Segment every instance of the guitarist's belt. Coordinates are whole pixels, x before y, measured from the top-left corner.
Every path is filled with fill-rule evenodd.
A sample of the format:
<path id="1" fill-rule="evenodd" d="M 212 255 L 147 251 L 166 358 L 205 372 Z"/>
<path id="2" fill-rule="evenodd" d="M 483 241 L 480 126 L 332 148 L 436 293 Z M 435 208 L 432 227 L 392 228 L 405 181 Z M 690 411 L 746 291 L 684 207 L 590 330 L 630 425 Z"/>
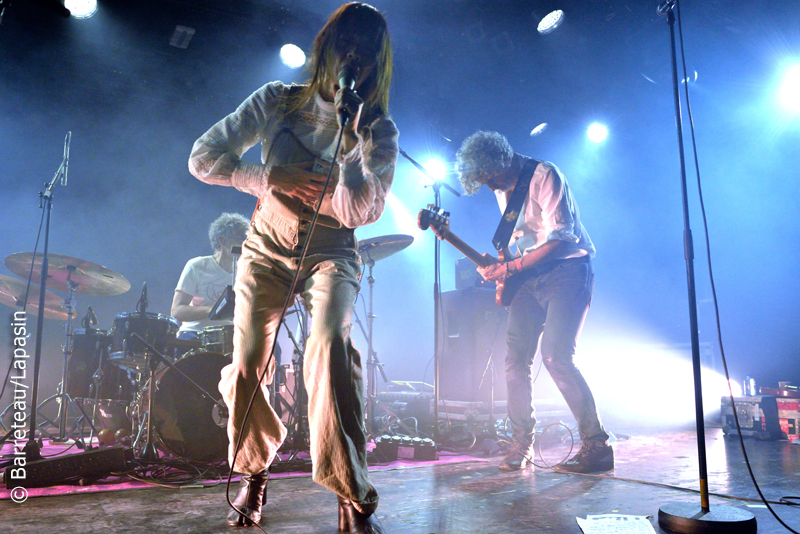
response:
<path id="1" fill-rule="evenodd" d="M 572 263 L 590 263 L 591 259 L 590 255 L 587 254 L 583 256 L 561 259 L 554 259 L 540 265 L 536 265 L 527 269 L 518 272 L 514 274 L 515 277 L 519 276 L 528 278 L 542 275 L 562 265 Z"/>

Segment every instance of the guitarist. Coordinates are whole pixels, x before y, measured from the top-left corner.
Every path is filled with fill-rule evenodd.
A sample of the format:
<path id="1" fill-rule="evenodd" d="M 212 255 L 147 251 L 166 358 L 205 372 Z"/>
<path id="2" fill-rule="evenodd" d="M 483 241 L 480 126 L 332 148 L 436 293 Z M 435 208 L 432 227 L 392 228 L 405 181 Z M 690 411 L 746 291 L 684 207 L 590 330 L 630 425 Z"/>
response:
<path id="1" fill-rule="evenodd" d="M 540 162 L 514 152 L 505 137 L 498 133 L 479 131 L 466 139 L 457 154 L 457 165 L 461 183 L 468 195 L 475 194 L 483 184 L 495 193 L 503 216 L 494 244 L 499 249 L 515 244 L 520 255 L 477 270 L 486 281 L 504 281 L 508 276 L 521 283 L 511 301 L 508 315 L 506 373 L 508 396 L 508 409 L 514 444 L 499 465 L 501 470 L 519 470 L 532 462 L 535 419 L 532 398 L 531 368 L 540 338 L 543 363 L 561 392 L 578 424 L 582 444 L 579 452 L 572 458 L 557 465 L 555 469 L 567 472 L 594 473 L 612 470 L 614 465 L 613 449 L 607 443 L 609 436 L 600 422 L 592 392 L 573 360 L 579 335 L 592 298 L 594 276 L 591 258 L 595 255 L 595 248 L 581 222 L 578 208 L 562 173 L 553 164 Z M 518 187 L 528 189 L 524 194 L 512 194 Z"/>

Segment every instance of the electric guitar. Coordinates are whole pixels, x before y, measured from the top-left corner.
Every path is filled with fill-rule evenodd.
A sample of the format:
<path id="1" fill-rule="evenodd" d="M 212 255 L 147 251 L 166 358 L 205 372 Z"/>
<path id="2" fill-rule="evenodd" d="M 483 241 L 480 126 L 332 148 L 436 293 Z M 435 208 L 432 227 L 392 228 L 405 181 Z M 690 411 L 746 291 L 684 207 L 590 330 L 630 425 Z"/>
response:
<path id="1" fill-rule="evenodd" d="M 449 213 L 440 210 L 436 211 L 432 205 L 427 208 L 420 210 L 418 217 L 418 227 L 424 231 L 431 227 L 440 236 L 478 266 L 483 267 L 504 262 L 513 257 L 507 246 L 498 252 L 498 258 L 482 255 L 450 231 L 449 222 Z M 515 294 L 524 281 L 524 277 L 517 275 L 512 275 L 496 282 L 496 301 L 499 306 L 509 306 Z"/>

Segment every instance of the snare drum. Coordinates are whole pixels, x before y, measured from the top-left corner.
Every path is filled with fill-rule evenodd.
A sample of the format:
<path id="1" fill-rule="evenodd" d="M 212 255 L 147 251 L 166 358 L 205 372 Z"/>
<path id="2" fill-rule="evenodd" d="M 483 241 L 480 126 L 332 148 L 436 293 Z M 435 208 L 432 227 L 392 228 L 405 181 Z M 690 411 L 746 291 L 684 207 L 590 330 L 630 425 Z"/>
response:
<path id="1" fill-rule="evenodd" d="M 198 335 L 206 351 L 224 354 L 231 354 L 233 351 L 233 325 L 206 326 Z"/>
<path id="2" fill-rule="evenodd" d="M 134 333 L 144 339 L 163 355 L 171 358 L 171 354 L 167 354 L 167 345 L 169 341 L 175 338 L 178 330 L 178 321 L 172 317 L 155 313 L 126 312 L 117 315 L 111 332 L 112 342 L 109 361 L 122 368 L 143 372 L 147 370 L 148 348 Z"/>

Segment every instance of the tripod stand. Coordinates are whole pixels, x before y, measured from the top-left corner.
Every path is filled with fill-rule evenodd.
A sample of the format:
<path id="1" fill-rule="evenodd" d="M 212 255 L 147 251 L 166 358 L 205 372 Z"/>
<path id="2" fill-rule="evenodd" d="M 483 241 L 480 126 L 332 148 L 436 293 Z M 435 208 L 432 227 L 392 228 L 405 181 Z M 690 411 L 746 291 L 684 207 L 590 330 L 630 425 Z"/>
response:
<path id="1" fill-rule="evenodd" d="M 381 362 L 377 358 L 373 342 L 373 323 L 376 316 L 373 312 L 373 299 L 374 285 L 373 268 L 376 262 L 404 249 L 413 242 L 413 237 L 405 235 L 388 235 L 368 239 L 360 242 L 358 251 L 369 272 L 367 279 L 369 286 L 369 308 L 367 312 L 367 330 L 366 332 L 354 308 L 354 317 L 368 343 L 367 368 L 366 406 L 367 428 L 371 434 L 375 434 L 374 424 L 375 406 L 377 405 L 388 414 L 400 420 L 390 409 L 379 401 L 377 397 L 377 376 L 379 370 L 384 382 L 388 381 Z M 411 433 L 411 429 L 400 422 L 401 426 Z"/>

